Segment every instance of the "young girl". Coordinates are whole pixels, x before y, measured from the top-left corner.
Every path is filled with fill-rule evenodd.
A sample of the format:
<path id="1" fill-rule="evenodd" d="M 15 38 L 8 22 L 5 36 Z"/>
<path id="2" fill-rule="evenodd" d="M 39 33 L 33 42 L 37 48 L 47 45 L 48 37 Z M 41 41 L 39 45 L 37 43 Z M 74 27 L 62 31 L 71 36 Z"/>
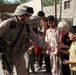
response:
<path id="1" fill-rule="evenodd" d="M 37 60 L 38 68 L 38 70 L 41 70 L 42 68 L 43 61 L 44 53 L 44 49 L 43 49 L 39 47 L 32 41 L 32 45 L 34 46 L 35 52 L 35 56 Z M 44 33 L 42 32 L 38 32 L 38 37 L 42 40 L 44 41 Z"/>
<path id="2" fill-rule="evenodd" d="M 48 24 L 50 27 L 46 32 L 45 40 L 50 46 L 54 47 L 54 49 L 55 51 L 51 53 L 50 52 L 50 57 L 51 71 L 52 75 L 62 75 L 61 66 L 61 62 L 60 55 L 57 50 L 56 48 L 57 46 L 58 35 L 57 34 L 57 29 L 55 27 L 55 23 L 54 16 L 50 15 L 49 17 L 48 15 L 47 21 L 48 19 Z"/>

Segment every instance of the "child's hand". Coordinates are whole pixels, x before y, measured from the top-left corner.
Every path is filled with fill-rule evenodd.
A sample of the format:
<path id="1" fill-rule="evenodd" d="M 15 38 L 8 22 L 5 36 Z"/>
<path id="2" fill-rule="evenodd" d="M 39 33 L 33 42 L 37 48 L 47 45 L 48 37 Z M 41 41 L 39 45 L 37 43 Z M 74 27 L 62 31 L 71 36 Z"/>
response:
<path id="1" fill-rule="evenodd" d="M 48 55 L 50 55 L 50 51 L 48 50 L 47 50 L 44 52 Z"/>
<path id="2" fill-rule="evenodd" d="M 56 49 L 59 51 L 61 51 L 61 48 L 57 46 Z"/>
<path id="3" fill-rule="evenodd" d="M 54 47 L 50 46 L 47 46 L 47 50 L 51 51 L 49 52 L 54 52 L 55 51 Z"/>
<path id="4" fill-rule="evenodd" d="M 53 55 L 58 55 L 59 53 L 60 52 L 56 49 L 53 53 L 55 54 Z"/>
<path id="5" fill-rule="evenodd" d="M 55 48 L 53 46 L 51 49 L 51 52 L 54 52 L 55 50 Z"/>
<path id="6" fill-rule="evenodd" d="M 69 60 L 65 60 L 64 59 L 63 64 L 68 65 L 69 64 Z"/>

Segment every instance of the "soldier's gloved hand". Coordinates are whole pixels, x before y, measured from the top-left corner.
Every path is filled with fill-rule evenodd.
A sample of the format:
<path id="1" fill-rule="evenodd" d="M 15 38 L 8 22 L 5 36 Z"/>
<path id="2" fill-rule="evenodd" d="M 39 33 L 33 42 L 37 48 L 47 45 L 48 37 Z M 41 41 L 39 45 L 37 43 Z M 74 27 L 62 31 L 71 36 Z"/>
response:
<path id="1" fill-rule="evenodd" d="M 54 51 L 54 48 L 53 47 L 48 45 L 47 47 L 47 51 L 48 50 L 52 52 Z"/>

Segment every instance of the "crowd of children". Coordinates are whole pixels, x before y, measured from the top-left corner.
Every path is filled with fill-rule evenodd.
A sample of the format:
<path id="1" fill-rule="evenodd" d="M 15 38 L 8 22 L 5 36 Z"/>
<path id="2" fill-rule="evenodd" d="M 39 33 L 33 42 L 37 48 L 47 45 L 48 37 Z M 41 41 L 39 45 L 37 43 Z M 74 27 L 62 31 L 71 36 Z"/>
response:
<path id="1" fill-rule="evenodd" d="M 34 52 L 35 58 L 37 62 L 39 69 L 37 70 L 39 70 L 43 69 L 43 65 L 42 67 L 43 62 L 43 58 L 44 58 L 46 70 L 47 73 L 50 73 L 50 75 L 76 75 L 76 26 L 69 27 L 68 23 L 65 21 L 60 21 L 56 27 L 55 19 L 53 15 L 51 15 L 46 18 L 44 13 L 43 11 L 39 11 L 38 14 L 39 19 L 40 17 L 41 27 L 39 34 L 38 32 L 38 37 L 44 41 L 48 43 L 47 44 L 53 47 L 52 50 L 53 48 L 53 52 L 47 51 L 49 50 L 44 50 L 40 48 L 32 41 L 31 43 L 32 45 L 26 53 L 27 53 L 31 50 L 34 49 Z M 33 72 L 35 72 L 35 70 L 33 67 Z"/>

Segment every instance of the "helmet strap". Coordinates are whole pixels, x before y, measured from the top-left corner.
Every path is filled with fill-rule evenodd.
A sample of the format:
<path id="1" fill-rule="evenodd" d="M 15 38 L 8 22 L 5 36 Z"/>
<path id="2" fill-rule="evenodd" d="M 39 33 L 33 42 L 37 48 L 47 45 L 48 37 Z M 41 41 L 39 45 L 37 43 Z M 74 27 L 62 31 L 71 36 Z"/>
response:
<path id="1" fill-rule="evenodd" d="M 20 18 L 20 20 L 17 16 L 17 20 L 20 21 L 21 21 L 25 23 L 25 17 Z"/>

